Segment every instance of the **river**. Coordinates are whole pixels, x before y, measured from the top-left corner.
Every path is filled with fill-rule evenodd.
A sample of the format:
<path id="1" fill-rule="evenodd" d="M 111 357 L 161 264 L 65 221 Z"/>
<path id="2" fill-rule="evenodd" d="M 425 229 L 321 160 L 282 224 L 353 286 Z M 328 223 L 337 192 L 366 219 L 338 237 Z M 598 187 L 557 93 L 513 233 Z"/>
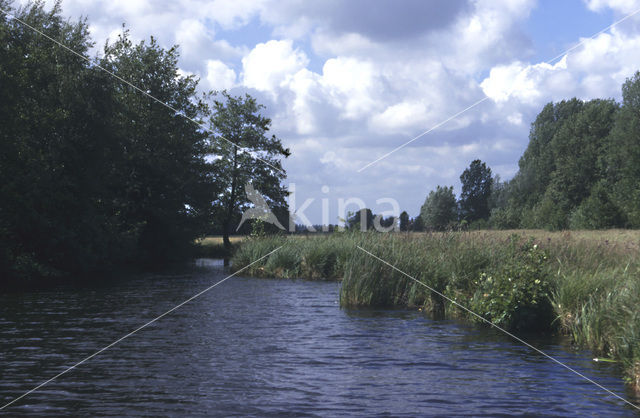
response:
<path id="1" fill-rule="evenodd" d="M 338 304 L 339 283 L 259 279 L 234 277 L 4 409 L 0 415 L 93 415 L 284 416 L 413 416 L 420 415 L 493 416 L 503 414 L 570 416 L 636 416 L 633 409 L 585 380 L 518 343 L 490 329 L 448 320 L 433 321 L 420 312 L 401 310 L 344 310 Z M 147 275 L 82 288 L 61 287 L 44 291 L 0 294 L 0 406 L 5 404 L 226 276 L 220 261 L 199 260 L 199 268 L 181 274 Z M 627 399 L 631 399 L 614 364 L 593 363 L 588 352 L 574 352 L 564 339 L 529 339 L 544 351 Z"/>

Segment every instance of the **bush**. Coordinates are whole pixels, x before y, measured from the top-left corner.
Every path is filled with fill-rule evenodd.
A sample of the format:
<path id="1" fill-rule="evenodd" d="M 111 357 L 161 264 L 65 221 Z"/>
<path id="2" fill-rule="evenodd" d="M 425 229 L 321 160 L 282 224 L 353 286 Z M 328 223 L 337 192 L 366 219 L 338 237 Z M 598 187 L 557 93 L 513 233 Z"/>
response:
<path id="1" fill-rule="evenodd" d="M 601 182 L 596 185 L 591 192 L 590 196 L 583 201 L 577 209 L 572 212 L 569 220 L 571 229 L 602 229 L 609 228 L 613 226 L 618 227 L 623 226 L 625 222 L 624 218 L 620 210 L 614 205 L 609 197 L 607 187 Z"/>
<path id="2" fill-rule="evenodd" d="M 477 289 L 471 300 L 470 309 L 499 326 L 511 330 L 526 330 L 548 328 L 553 316 L 553 310 L 549 298 L 551 287 L 546 267 L 548 257 L 546 252 L 530 241 L 520 247 L 515 239 L 512 239 L 510 254 L 505 258 L 505 262 L 492 273 L 482 273 L 477 283 Z"/>

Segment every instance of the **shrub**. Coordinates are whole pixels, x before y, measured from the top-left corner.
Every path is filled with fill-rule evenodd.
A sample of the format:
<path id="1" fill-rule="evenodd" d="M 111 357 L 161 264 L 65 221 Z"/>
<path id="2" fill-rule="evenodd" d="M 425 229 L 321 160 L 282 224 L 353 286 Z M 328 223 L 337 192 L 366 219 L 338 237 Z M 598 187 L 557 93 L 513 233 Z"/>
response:
<path id="1" fill-rule="evenodd" d="M 551 286 L 546 267 L 548 257 L 546 252 L 530 241 L 520 247 L 516 240 L 512 239 L 510 250 L 502 265 L 498 266 L 493 273 L 482 273 L 477 282 L 477 289 L 471 300 L 470 309 L 499 326 L 511 330 L 526 330 L 546 328 L 550 327 L 553 311 L 549 298 Z"/>

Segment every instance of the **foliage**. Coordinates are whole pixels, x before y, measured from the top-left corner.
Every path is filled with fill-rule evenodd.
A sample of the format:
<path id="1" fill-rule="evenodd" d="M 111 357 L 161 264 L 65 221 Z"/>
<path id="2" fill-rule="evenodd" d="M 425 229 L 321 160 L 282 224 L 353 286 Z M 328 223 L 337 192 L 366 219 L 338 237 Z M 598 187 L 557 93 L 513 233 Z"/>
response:
<path id="1" fill-rule="evenodd" d="M 462 185 L 462 190 L 460 198 L 460 204 L 461 218 L 471 222 L 483 219 L 488 219 L 490 212 L 489 201 L 492 191 L 493 181 L 491 169 L 487 167 L 485 163 L 480 160 L 474 160 L 467 169 L 465 169 L 460 178 Z"/>
<path id="2" fill-rule="evenodd" d="M 477 289 L 470 302 L 470 309 L 497 325 L 510 330 L 545 328 L 550 326 L 552 315 L 552 308 L 549 301 L 550 283 L 545 267 L 548 257 L 546 252 L 530 241 L 524 245 L 520 246 L 516 237 L 510 244 L 505 261 L 501 264 L 491 273 L 482 273 L 477 282 Z"/>
<path id="3" fill-rule="evenodd" d="M 229 235 L 234 233 L 244 211 L 250 207 L 251 202 L 245 194 L 245 185 L 251 182 L 255 188 L 265 199 L 271 209 L 286 228 L 289 224 L 288 207 L 285 199 L 288 193 L 280 182 L 286 175 L 282 167 L 281 158 L 289 157 L 290 151 L 282 146 L 281 141 L 273 135 L 267 136 L 272 121 L 259 113 L 265 107 L 257 103 L 255 99 L 247 94 L 243 97 L 235 97 L 224 91 L 214 94 L 213 107 L 214 113 L 210 118 L 211 130 L 217 134 L 213 139 L 210 152 L 216 156 L 213 165 L 216 182 L 222 186 L 214 203 L 215 218 L 219 222 L 225 245 L 230 246 Z"/>
<path id="4" fill-rule="evenodd" d="M 346 224 L 349 230 L 355 231 L 356 230 L 366 231 L 374 228 L 374 219 L 375 217 L 371 209 L 365 208 L 353 213 L 349 213 L 347 217 Z"/>
<path id="5" fill-rule="evenodd" d="M 640 227 L 640 146 L 637 139 L 640 134 L 640 73 L 637 73 L 623 84 L 623 101 L 621 106 L 611 100 L 593 100 L 586 102 L 575 99 L 547 104 L 537 117 L 531 128 L 529 144 L 519 163 L 519 171 L 513 179 L 501 187 L 492 189 L 491 208 L 490 224 L 497 228 L 543 228 L 552 230 L 573 229 L 598 229 L 616 227 Z"/>
<path id="6" fill-rule="evenodd" d="M 409 229 L 409 223 L 410 221 L 408 213 L 404 211 L 400 214 L 399 221 L 399 227 L 400 231 L 408 231 Z"/>
<path id="7" fill-rule="evenodd" d="M 211 228 L 212 219 L 226 231 L 226 253 L 230 253 L 229 231 L 249 202 L 240 191 L 249 178 L 288 225 L 280 158 L 290 155 L 277 138 L 265 136 L 271 121 L 258 113 L 262 108 L 251 96 L 233 97 L 225 92 L 215 95 L 211 107 L 206 103 L 210 97 L 196 94 L 198 80 L 193 76 L 182 76 L 178 68 L 178 47 L 163 49 L 154 38 L 134 44 L 125 28 L 115 41 L 105 45 L 97 66 L 61 48 L 57 48 L 3 13 L 0 17 L 0 83 L 3 87 L 0 105 L 1 132 L 0 173 L 4 180 L 0 188 L 0 278 L 7 279 L 87 274 L 131 264 L 156 267 L 197 254 L 193 243 Z M 68 22 L 61 17 L 59 2 L 48 12 L 40 1 L 15 11 L 17 17 L 85 56 L 92 45 L 86 22 Z M 198 124 L 207 119 L 218 136 L 210 137 Z M 102 68 L 135 85 L 139 90 L 106 73 Z M 3 10 L 12 9 L 5 0 L 0 0 Z M 241 145 L 242 152 L 221 137 Z"/>
<path id="8" fill-rule="evenodd" d="M 455 196 L 453 192 L 453 186 L 446 187 L 437 186 L 436 190 L 430 192 L 421 208 L 420 216 L 425 228 L 440 231 L 444 230 L 453 222 L 457 219 L 457 205 Z"/>
<path id="9" fill-rule="evenodd" d="M 283 246 L 279 250 L 267 259 L 250 266 L 246 273 L 257 276 L 292 278 L 304 278 L 318 280 L 329 280 L 336 279 L 342 276 L 346 257 L 350 254 L 354 243 L 351 238 L 353 233 L 347 233 L 336 235 L 319 235 L 308 238 L 298 237 L 287 239 L 277 236 L 267 236 L 260 238 L 243 241 L 232 258 L 233 269 L 237 270 L 248 266 L 254 261 L 277 248 Z"/>
<path id="10" fill-rule="evenodd" d="M 638 139 L 640 135 L 640 72 L 636 72 L 633 77 L 629 78 L 622 86 L 623 103 L 616 116 L 615 125 L 611 132 L 609 148 L 605 157 L 607 164 L 608 181 L 612 186 L 612 201 L 620 209 L 626 220 L 626 225 L 635 228 L 640 228 L 640 143 Z"/>
<path id="11" fill-rule="evenodd" d="M 579 207 L 572 212 L 570 217 L 569 224 L 572 229 L 606 229 L 612 226 L 619 227 L 624 225 L 624 219 L 620 209 L 613 202 L 611 197 L 610 190 L 605 181 L 601 181 L 593 187 L 588 198 L 582 201 Z"/>
<path id="12" fill-rule="evenodd" d="M 212 178 L 212 167 L 204 161 L 208 151 L 208 139 L 197 125 L 127 86 L 117 83 L 110 86 L 114 90 L 117 107 L 109 122 L 113 129 L 116 143 L 120 144 L 120 158 L 114 156 L 104 163 L 119 165 L 111 180 L 123 195 L 116 197 L 119 218 L 137 235 L 136 250 L 133 255 L 139 260 L 150 265 L 166 260 L 175 260 L 187 255 L 194 239 L 203 234 L 210 219 L 210 203 L 217 187 Z M 103 67 L 125 79 L 135 80 L 138 87 L 192 119 L 201 118 L 208 113 L 207 107 L 196 95 L 197 82 L 192 76 L 184 77 L 179 75 L 177 47 L 163 50 L 153 38 L 134 45 L 125 31 L 112 45 L 107 44 L 101 62 Z"/>
<path id="13" fill-rule="evenodd" d="M 196 125 L 120 82 L 78 56 L 55 46 L 4 13 L 0 17 L 0 84 L 2 88 L 0 145 L 0 174 L 3 178 L 0 193 L 0 275 L 3 279 L 81 274 L 103 270 L 126 263 L 154 265 L 181 259 L 190 251 L 193 242 L 209 221 L 209 202 L 215 188 L 206 160 L 207 138 Z M 179 75 L 177 49 L 163 50 L 154 40 L 133 44 L 125 30 L 113 44 L 106 45 L 100 64 L 124 79 L 129 80 L 186 116 L 197 120 L 207 109 L 195 95 L 196 79 Z M 85 56 L 92 44 L 85 21 L 73 23 L 62 18 L 59 3 L 48 12 L 40 1 L 13 12 L 17 17 Z M 3 10 L 11 9 L 7 2 L 1 1 Z"/>

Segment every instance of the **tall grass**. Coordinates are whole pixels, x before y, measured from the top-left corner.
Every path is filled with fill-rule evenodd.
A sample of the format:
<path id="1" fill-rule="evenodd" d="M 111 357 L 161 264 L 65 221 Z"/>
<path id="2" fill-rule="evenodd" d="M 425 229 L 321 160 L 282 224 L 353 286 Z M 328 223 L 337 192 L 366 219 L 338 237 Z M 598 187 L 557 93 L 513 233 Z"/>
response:
<path id="1" fill-rule="evenodd" d="M 233 266 L 237 269 L 245 266 L 281 245 L 281 249 L 248 269 L 248 274 L 263 277 L 303 278 L 317 280 L 342 280 L 340 302 L 342 306 L 394 306 L 419 307 L 439 316 L 474 318 L 425 287 L 430 287 L 503 327 L 519 331 L 559 331 L 570 335 L 578 346 L 591 348 L 596 355 L 611 358 L 621 363 L 629 380 L 640 388 L 640 231 L 569 232 L 551 233 L 540 231 L 475 231 L 477 232 L 403 234 L 345 233 L 312 237 L 266 237 L 243 242 L 234 255 Z M 416 280 L 407 277 L 358 248 L 358 246 L 379 257 Z"/>
<path id="2" fill-rule="evenodd" d="M 324 236 L 300 237 L 289 238 L 281 236 L 270 236 L 258 238 L 252 238 L 242 243 L 235 252 L 232 261 L 233 268 L 237 270 L 246 266 L 278 247 L 282 247 L 272 255 L 261 262 L 251 265 L 246 273 L 258 277 L 301 278 L 313 280 L 338 280 L 342 278 L 346 262 L 354 246 L 354 234 L 335 234 Z"/>

